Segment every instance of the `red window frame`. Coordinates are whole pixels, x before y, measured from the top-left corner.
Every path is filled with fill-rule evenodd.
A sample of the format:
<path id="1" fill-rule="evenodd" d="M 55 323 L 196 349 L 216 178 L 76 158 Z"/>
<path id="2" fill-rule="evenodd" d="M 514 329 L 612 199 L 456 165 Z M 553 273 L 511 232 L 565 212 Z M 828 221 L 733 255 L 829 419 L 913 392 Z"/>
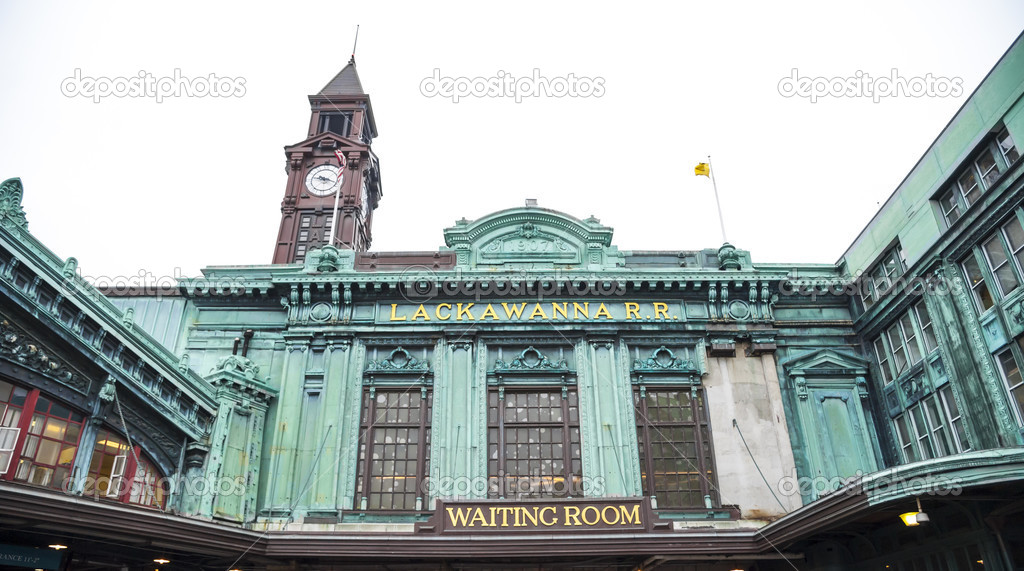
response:
<path id="1" fill-rule="evenodd" d="M 76 458 L 86 416 L 41 394 L 37 388 L 29 392 L 19 423 L 21 430 L 15 449 L 18 453 L 18 460 L 13 470 L 8 470 L 4 477 L 8 480 L 20 481 L 53 489 L 65 488 Z M 41 451 L 55 449 L 53 461 L 40 457 Z M 36 469 L 45 475 L 42 479 L 36 479 Z"/>

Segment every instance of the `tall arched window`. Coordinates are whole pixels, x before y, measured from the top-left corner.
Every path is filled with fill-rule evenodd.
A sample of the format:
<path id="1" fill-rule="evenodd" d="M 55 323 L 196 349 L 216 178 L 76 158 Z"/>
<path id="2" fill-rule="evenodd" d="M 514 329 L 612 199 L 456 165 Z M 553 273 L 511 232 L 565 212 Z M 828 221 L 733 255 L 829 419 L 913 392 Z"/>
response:
<path id="1" fill-rule="evenodd" d="M 88 476 L 84 490 L 85 495 L 110 499 L 128 503 L 163 509 L 166 503 L 167 487 L 165 480 L 154 465 L 143 454 L 140 447 L 136 446 L 134 455 L 123 437 L 109 429 L 103 428 L 98 431 Z"/>

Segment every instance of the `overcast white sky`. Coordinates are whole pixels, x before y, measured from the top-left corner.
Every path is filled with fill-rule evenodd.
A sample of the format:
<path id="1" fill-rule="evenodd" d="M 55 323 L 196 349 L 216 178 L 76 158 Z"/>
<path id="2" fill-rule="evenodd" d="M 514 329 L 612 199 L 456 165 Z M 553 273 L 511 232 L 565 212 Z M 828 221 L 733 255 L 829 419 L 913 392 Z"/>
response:
<path id="1" fill-rule="evenodd" d="M 443 245 L 442 229 L 463 216 L 473 219 L 536 197 L 541 205 L 584 218 L 592 214 L 614 228 L 619 249 L 698 249 L 722 244 L 710 181 L 693 176 L 693 165 L 712 154 L 731 243 L 751 251 L 755 262 L 835 262 L 1024 27 L 1024 3 L 1008 0 L 964 2 L 749 2 L 660 4 L 516 2 L 503 8 L 490 4 L 288 2 L 271 7 L 248 2 L 104 3 L 0 1 L 0 180 L 19 175 L 26 186 L 24 203 L 32 232 L 61 257 L 77 256 L 85 276 L 194 274 L 209 265 L 269 263 L 278 227 L 285 182 L 283 146 L 303 140 L 309 119 L 308 94 L 317 92 L 349 59 L 355 25 L 361 25 L 357 57 L 359 75 L 373 102 L 380 135 L 373 145 L 381 160 L 384 197 L 375 215 L 373 250 L 434 250 Z M 171 76 L 245 78 L 243 97 L 105 98 L 100 102 L 62 95 L 61 82 L 77 70 L 91 77 Z M 436 68 L 447 77 L 531 76 L 603 78 L 602 97 L 472 98 L 459 101 L 421 95 L 419 85 Z M 781 97 L 777 85 L 796 68 L 801 77 L 887 76 L 960 78 L 964 93 L 959 97 L 823 98 Z"/>

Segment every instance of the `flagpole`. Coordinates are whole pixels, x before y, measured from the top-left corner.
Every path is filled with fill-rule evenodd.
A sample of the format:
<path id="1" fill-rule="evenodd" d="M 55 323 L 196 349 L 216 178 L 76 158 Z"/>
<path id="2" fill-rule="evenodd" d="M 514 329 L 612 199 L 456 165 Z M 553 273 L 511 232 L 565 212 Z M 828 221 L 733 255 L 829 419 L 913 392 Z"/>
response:
<path id="1" fill-rule="evenodd" d="M 331 227 L 330 231 L 329 244 L 335 247 L 335 232 L 338 220 L 338 213 L 340 197 L 342 189 L 344 173 L 346 164 L 343 153 L 340 149 L 334 152 L 339 162 L 339 176 L 338 187 L 335 192 L 335 198 L 331 222 Z"/>
<path id="2" fill-rule="evenodd" d="M 720 222 L 721 230 L 724 243 L 728 242 L 725 229 L 724 222 L 717 186 L 715 182 L 714 173 L 711 163 L 710 155 L 708 155 L 708 169 L 713 185 Z"/>
<path id="3" fill-rule="evenodd" d="M 337 222 L 340 196 L 341 192 L 341 183 L 335 193 L 335 198 L 332 217 L 329 244 L 335 247 L 335 233 Z M 340 175 L 339 173 L 339 178 L 343 178 L 343 169 Z"/>

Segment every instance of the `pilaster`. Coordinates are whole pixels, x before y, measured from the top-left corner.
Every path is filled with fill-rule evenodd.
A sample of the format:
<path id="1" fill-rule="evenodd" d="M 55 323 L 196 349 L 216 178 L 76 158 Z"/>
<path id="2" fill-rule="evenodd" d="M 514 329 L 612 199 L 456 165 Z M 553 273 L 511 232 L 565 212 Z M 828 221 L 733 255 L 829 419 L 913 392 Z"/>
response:
<path id="1" fill-rule="evenodd" d="M 941 312 L 939 318 L 933 315 L 934 328 L 939 338 L 940 346 L 947 345 L 952 362 L 947 364 L 955 374 L 955 391 L 960 392 L 964 415 L 969 426 L 972 447 L 976 449 L 993 448 L 1017 443 L 1016 427 L 1006 400 L 1002 396 L 1005 392 L 991 354 L 985 342 L 970 294 L 970 289 L 964 281 L 958 268 L 948 261 L 942 271 L 946 291 L 933 295 L 933 301 L 946 301 L 935 305 Z"/>
<path id="2" fill-rule="evenodd" d="M 278 422 L 267 435 L 271 437 L 268 466 L 271 470 L 264 488 L 266 496 L 261 503 L 261 515 L 269 517 L 290 517 L 293 499 L 291 475 L 294 468 L 299 436 L 298 418 L 300 418 L 306 357 L 309 348 L 307 339 L 294 338 L 286 340 L 282 379 L 279 384 L 280 392 L 276 405 Z"/>
<path id="3" fill-rule="evenodd" d="M 633 400 L 628 375 L 623 375 L 616 351 L 616 341 L 610 337 L 591 337 L 580 342 L 577 347 L 579 377 L 578 382 L 581 439 L 583 460 L 584 492 L 586 496 L 639 496 L 639 459 L 632 465 L 630 449 L 635 447 L 637 439 L 632 407 Z"/>
<path id="4" fill-rule="evenodd" d="M 205 491 L 198 515 L 243 523 L 255 521 L 260 460 L 262 452 L 265 420 L 270 401 L 276 396 L 276 392 L 258 377 L 259 367 L 245 357 L 231 355 L 220 360 L 216 369 L 206 378 L 217 390 L 218 412 L 211 436 L 209 454 L 205 470 Z"/>
<path id="5" fill-rule="evenodd" d="M 487 448 L 486 405 L 486 381 L 478 366 L 478 355 L 485 354 L 483 347 L 473 339 L 462 335 L 455 338 L 444 338 L 438 343 L 435 352 L 438 356 L 438 374 L 434 384 L 433 425 L 431 448 L 431 489 L 433 497 L 452 498 L 456 497 L 485 498 L 487 494 L 486 452 Z"/>

